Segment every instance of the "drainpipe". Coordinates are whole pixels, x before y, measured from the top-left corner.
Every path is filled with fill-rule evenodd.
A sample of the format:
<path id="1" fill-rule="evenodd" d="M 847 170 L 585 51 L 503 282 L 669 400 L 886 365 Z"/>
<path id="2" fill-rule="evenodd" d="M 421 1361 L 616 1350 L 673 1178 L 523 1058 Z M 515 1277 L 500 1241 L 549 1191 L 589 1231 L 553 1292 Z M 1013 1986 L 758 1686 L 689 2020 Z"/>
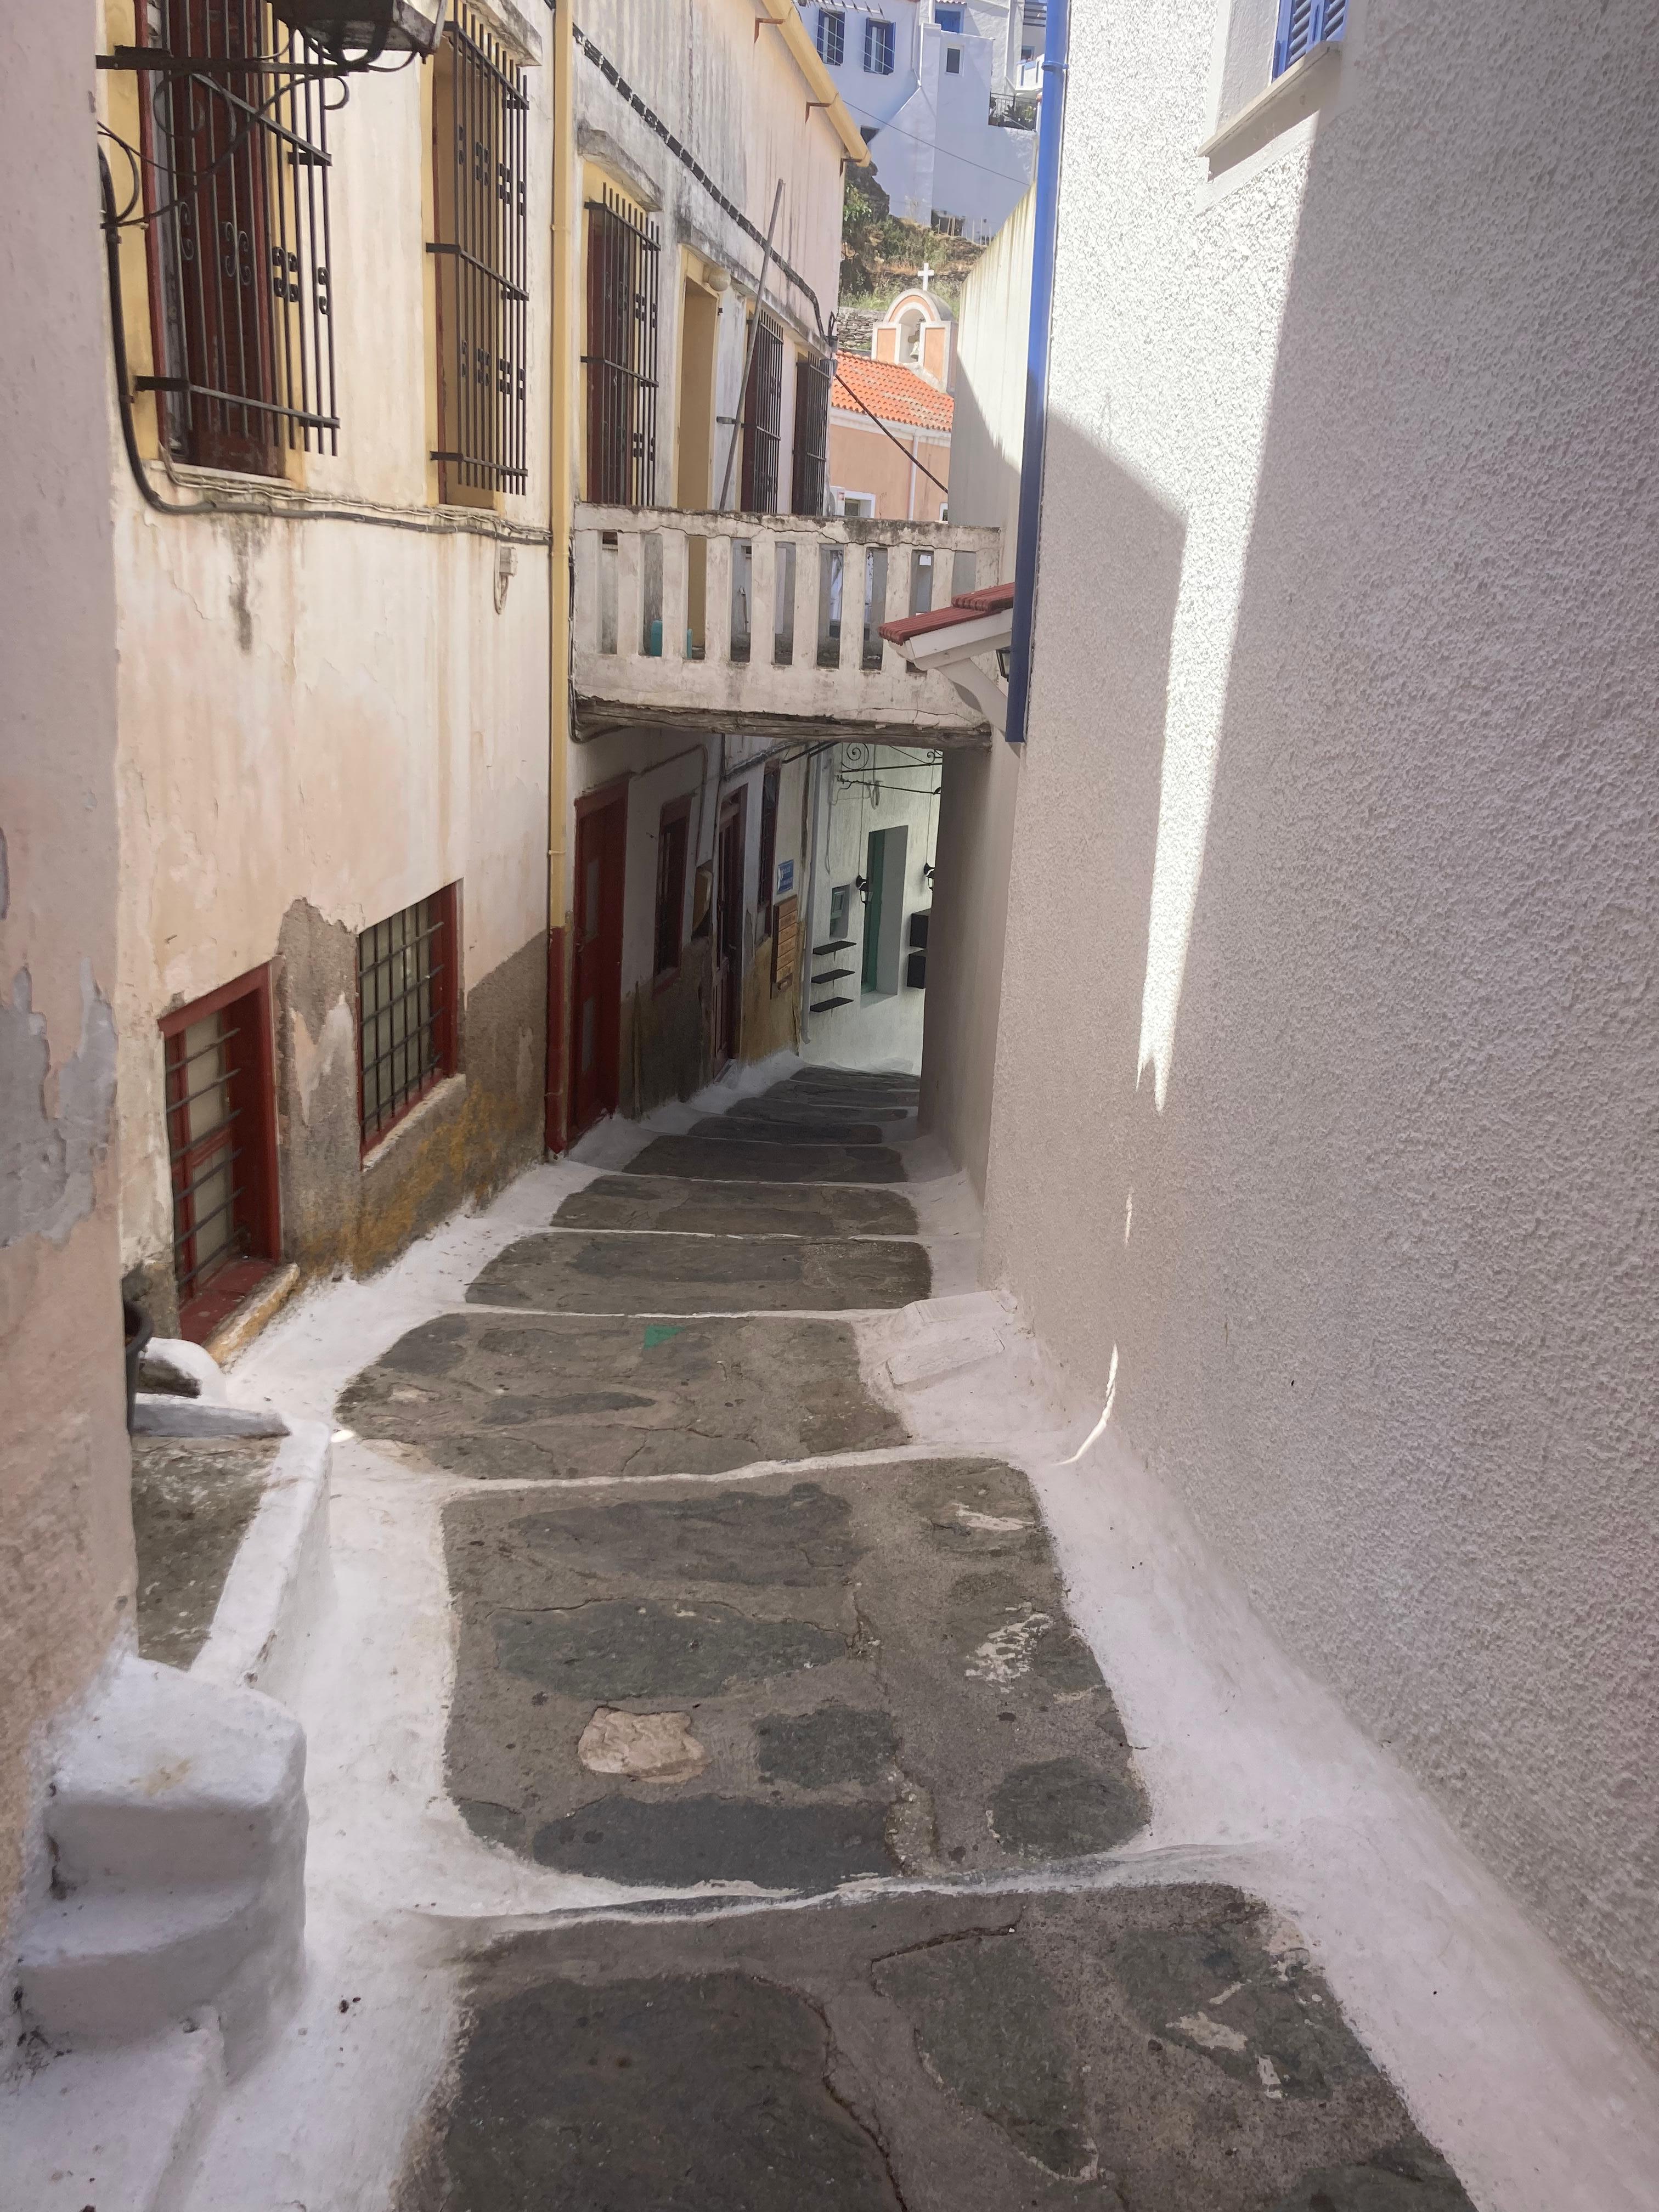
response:
<path id="1" fill-rule="evenodd" d="M 1049 0 L 1047 16 L 1034 224 L 1032 292 L 1028 346 L 1027 378 L 1006 736 L 1008 743 L 1021 746 L 1026 739 L 1030 655 L 1035 620 L 1042 493 L 1054 263 L 1069 38 L 1068 0 Z"/>
<path id="2" fill-rule="evenodd" d="M 576 240 L 574 210 L 578 194 L 574 115 L 574 50 L 569 18 L 562 9 L 552 16 L 553 179 L 550 349 L 549 582 L 548 969 L 544 1145 L 550 1153 L 563 1150 L 568 1120 L 567 1048 L 569 1028 L 566 985 L 569 933 L 566 902 L 568 783 L 572 698 L 571 645 L 572 533 L 575 460 Z"/>

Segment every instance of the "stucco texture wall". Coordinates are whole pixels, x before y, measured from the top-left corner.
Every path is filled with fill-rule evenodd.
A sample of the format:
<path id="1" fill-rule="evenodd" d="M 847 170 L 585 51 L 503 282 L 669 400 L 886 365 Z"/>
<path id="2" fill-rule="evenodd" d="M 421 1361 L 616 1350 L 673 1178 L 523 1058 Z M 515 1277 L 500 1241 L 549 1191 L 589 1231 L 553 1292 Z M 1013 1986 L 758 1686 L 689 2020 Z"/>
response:
<path id="1" fill-rule="evenodd" d="M 953 749 L 942 753 L 937 838 L 938 866 L 930 940 L 919 1126 L 939 1137 L 983 1198 L 990 1143 L 994 1078 L 1020 750 L 998 741 L 987 749 Z M 1028 191 L 971 271 L 964 287 L 958 315 L 951 471 L 951 519 L 1001 529 L 1003 576 L 1012 576 L 1017 544 L 1032 270 L 1035 193 Z"/>
<path id="2" fill-rule="evenodd" d="M 1659 612 L 1652 589 L 1659 436 L 1652 9 L 1467 7 L 1385 0 L 1353 9 L 1336 93 L 1316 120 L 1214 184 L 1195 149 L 1212 126 L 1213 6 L 1185 0 L 1158 15 L 1111 0 L 1074 18 L 1031 732 L 1018 798 L 988 1198 L 988 1263 L 1100 1401 L 1116 1358 L 1113 1424 L 1189 1507 L 1284 1642 L 1419 1777 L 1619 2016 L 1659 2039 L 1659 1553 L 1654 1521 L 1656 1205 Z"/>
<path id="3" fill-rule="evenodd" d="M 8 25 L 7 68 L 0 74 L 0 185 L 11 213 L 0 239 L 0 286 L 8 302 L 50 303 L 50 312 L 0 317 L 0 451 L 9 506 L 0 562 L 0 1994 L 9 1995 L 9 1931 L 42 1784 L 46 1724 L 85 1686 L 129 1623 L 133 1572 L 115 1212 L 108 1152 L 115 1071 L 115 654 L 104 388 L 106 340 L 87 107 L 94 27 L 89 5 L 21 15 Z"/>

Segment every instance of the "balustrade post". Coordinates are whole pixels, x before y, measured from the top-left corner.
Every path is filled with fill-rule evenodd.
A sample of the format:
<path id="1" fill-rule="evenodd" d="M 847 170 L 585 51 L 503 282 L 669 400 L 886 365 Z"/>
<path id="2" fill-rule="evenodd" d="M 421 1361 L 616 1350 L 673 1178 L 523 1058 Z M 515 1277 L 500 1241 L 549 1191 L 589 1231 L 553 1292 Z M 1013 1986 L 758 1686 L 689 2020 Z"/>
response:
<path id="1" fill-rule="evenodd" d="M 665 528 L 660 532 L 662 555 L 661 613 L 661 656 L 665 662 L 684 662 L 688 611 L 688 550 L 686 535 L 682 530 Z"/>
<path id="2" fill-rule="evenodd" d="M 751 532 L 750 667 L 771 669 L 776 658 L 776 568 L 777 538 L 771 530 L 762 527 Z"/>
<path id="3" fill-rule="evenodd" d="M 707 579 L 705 594 L 705 665 L 725 666 L 731 659 L 732 540 L 729 533 L 711 532 L 706 539 Z"/>
<path id="4" fill-rule="evenodd" d="M 625 528 L 617 531 L 617 653 L 623 659 L 639 659 L 643 652 L 642 540 L 639 530 Z"/>
<path id="5" fill-rule="evenodd" d="M 597 656 L 601 647 L 602 580 L 600 534 L 597 530 L 583 529 L 574 532 L 575 566 L 574 604 L 573 612 L 573 647 L 577 656 Z"/>
<path id="6" fill-rule="evenodd" d="M 891 544 L 887 547 L 885 611 L 878 617 L 877 627 L 904 619 L 910 611 L 915 549 L 909 544 Z M 884 675 L 902 674 L 907 665 L 902 651 L 884 639 L 881 665 Z"/>

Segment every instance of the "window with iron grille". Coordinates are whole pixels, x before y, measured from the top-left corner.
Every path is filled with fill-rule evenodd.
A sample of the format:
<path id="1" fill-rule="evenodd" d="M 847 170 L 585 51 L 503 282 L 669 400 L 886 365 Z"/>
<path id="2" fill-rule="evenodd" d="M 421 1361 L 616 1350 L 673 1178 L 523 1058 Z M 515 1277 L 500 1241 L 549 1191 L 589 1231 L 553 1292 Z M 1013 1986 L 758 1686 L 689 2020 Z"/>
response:
<path id="1" fill-rule="evenodd" d="M 681 962 L 691 801 L 688 796 L 665 805 L 659 818 L 654 925 L 653 976 L 659 984 L 678 971 Z"/>
<path id="2" fill-rule="evenodd" d="M 173 1260 L 182 1334 L 202 1342 L 270 1270 L 279 1252 L 269 970 L 257 970 L 161 1020 L 166 1111 L 173 1211 Z"/>
<path id="3" fill-rule="evenodd" d="M 769 313 L 757 309 L 757 320 L 742 415 L 744 435 L 740 505 L 744 513 L 769 513 L 776 510 L 781 441 L 783 346 L 781 331 Z"/>
<path id="4" fill-rule="evenodd" d="M 454 1072 L 458 1062 L 459 997 L 458 886 L 453 884 L 362 932 L 358 939 L 361 1130 L 363 1151 L 367 1152 L 436 1084 Z"/>
<path id="5" fill-rule="evenodd" d="M 872 18 L 866 21 L 864 29 L 863 65 L 866 73 L 889 75 L 893 74 L 895 64 L 895 26 L 890 21 Z"/>
<path id="6" fill-rule="evenodd" d="M 841 66 L 844 58 L 845 35 L 845 12 L 820 7 L 817 12 L 816 35 L 817 49 L 821 58 L 828 66 Z"/>
<path id="7" fill-rule="evenodd" d="M 830 362 L 805 356 L 798 361 L 792 475 L 792 512 L 800 515 L 819 515 L 827 511 L 828 436 L 831 376 Z"/>
<path id="8" fill-rule="evenodd" d="M 1275 39 L 1273 74 L 1276 78 L 1318 45 L 1341 40 L 1345 27 L 1347 0 L 1280 0 Z"/>
<path id="9" fill-rule="evenodd" d="M 527 115 L 523 70 L 474 14 L 461 7 L 438 50 L 434 82 L 434 238 L 428 246 L 436 268 L 439 443 L 432 457 L 440 465 L 440 498 L 447 502 L 490 507 L 500 492 L 523 492 L 526 483 L 527 345 Z"/>
<path id="10" fill-rule="evenodd" d="M 282 473 L 285 452 L 337 450 L 325 88 L 313 50 L 278 22 L 267 0 L 143 0 L 142 38 L 158 62 L 141 73 L 140 149 L 144 181 L 155 374 L 135 378 L 135 388 L 156 393 L 163 444 L 177 458 L 202 465 L 269 475 Z"/>
<path id="11" fill-rule="evenodd" d="M 655 223 L 606 187 L 598 199 L 587 201 L 587 345 L 582 358 L 586 372 L 587 496 L 593 503 L 647 506 L 654 501 L 657 384 L 659 235 Z"/>

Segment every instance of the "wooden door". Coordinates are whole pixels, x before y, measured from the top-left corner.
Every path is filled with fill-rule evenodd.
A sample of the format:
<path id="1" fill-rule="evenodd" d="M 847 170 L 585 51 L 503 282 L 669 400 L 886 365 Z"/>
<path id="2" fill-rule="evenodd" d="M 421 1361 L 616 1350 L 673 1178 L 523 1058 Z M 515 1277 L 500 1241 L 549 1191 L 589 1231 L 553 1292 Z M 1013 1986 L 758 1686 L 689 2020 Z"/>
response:
<path id="1" fill-rule="evenodd" d="M 626 787 L 578 801 L 574 858 L 572 1017 L 570 1052 L 571 1139 L 619 1106 L 622 952 L 627 812 Z"/>
<path id="2" fill-rule="evenodd" d="M 743 934 L 743 875 L 744 814 L 744 794 L 740 793 L 726 800 L 720 815 L 714 866 L 714 1072 L 718 1073 L 738 1054 L 740 1041 Z"/>

